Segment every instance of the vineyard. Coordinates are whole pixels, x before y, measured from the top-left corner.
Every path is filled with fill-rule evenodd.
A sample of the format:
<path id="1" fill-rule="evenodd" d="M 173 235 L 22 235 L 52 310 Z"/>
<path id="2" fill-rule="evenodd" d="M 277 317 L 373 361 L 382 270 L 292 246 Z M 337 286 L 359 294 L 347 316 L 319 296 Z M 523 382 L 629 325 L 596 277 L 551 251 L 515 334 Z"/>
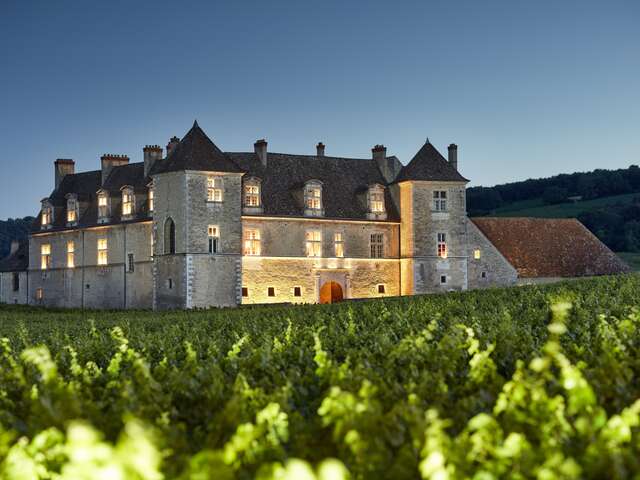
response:
<path id="1" fill-rule="evenodd" d="M 640 478 L 640 276 L 632 275 L 559 284 L 319 306 L 238 308 L 228 310 L 172 313 L 51 311 L 0 305 L 0 479 L 273 479 L 297 480 L 384 479 L 488 479 Z"/>

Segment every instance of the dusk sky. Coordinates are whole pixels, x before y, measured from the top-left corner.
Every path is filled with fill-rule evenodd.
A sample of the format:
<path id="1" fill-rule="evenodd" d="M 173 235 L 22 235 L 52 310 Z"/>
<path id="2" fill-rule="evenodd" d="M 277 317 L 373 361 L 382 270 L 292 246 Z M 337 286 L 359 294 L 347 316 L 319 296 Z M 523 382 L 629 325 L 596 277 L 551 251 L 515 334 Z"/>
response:
<path id="1" fill-rule="evenodd" d="M 619 168 L 640 163 L 640 11 L 639 1 L 424 1 L 408 2 L 304 1 L 148 2 L 43 2 L 4 0 L 0 12 L 0 145 L 0 219 L 38 213 L 40 202 L 53 188 L 53 163 L 56 158 L 74 158 L 77 171 L 98 169 L 101 153 L 129 154 L 131 161 L 141 161 L 144 144 L 166 144 L 171 135 L 183 136 L 195 119 L 223 151 L 251 151 L 256 138 L 267 138 L 270 151 L 313 154 L 316 142 L 324 141 L 327 155 L 370 158 L 372 145 L 382 143 L 405 164 L 428 138 L 445 156 L 448 143 L 458 143 L 460 171 L 477 186 L 600 168 Z"/>

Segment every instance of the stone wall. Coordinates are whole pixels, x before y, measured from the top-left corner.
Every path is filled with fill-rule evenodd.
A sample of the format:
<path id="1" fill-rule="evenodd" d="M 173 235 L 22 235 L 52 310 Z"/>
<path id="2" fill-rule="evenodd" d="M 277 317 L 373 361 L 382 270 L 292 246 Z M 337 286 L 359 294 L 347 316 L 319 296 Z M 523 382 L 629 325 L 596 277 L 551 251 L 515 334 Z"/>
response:
<path id="1" fill-rule="evenodd" d="M 473 289 L 500 286 L 507 286 L 515 284 L 517 280 L 517 271 L 484 235 L 472 221 L 467 218 L 468 246 L 468 270 L 469 288 Z M 476 258 L 476 252 L 479 254 L 480 258 Z"/>
<path id="2" fill-rule="evenodd" d="M 0 272 L 0 303 L 11 304 L 26 304 L 28 300 L 28 293 L 27 272 L 4 272 Z M 14 273 L 18 276 L 18 290 L 14 290 Z"/>

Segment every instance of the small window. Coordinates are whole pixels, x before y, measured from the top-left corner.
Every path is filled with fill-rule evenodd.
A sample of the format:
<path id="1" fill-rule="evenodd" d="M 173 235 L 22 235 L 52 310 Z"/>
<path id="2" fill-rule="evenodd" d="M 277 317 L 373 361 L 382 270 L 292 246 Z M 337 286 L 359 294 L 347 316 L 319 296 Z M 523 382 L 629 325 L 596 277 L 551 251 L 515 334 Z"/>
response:
<path id="1" fill-rule="evenodd" d="M 242 297 L 248 297 L 248 287 L 242 287 L 241 292 L 242 290 Z"/>
<path id="2" fill-rule="evenodd" d="M 443 190 L 438 190 L 433 192 L 434 207 L 434 211 L 439 212 L 443 212 L 447 210 L 447 191 Z"/>
<path id="3" fill-rule="evenodd" d="M 127 270 L 129 273 L 133 273 L 135 268 L 135 264 L 134 255 L 133 253 L 129 253 L 127 256 Z"/>
<path id="4" fill-rule="evenodd" d="M 317 230 L 307 230 L 306 233 L 306 253 L 307 257 L 320 257 L 322 254 L 322 236 L 321 231 Z"/>
<path id="5" fill-rule="evenodd" d="M 299 286 L 295 286 L 293 289 L 293 293 L 294 297 L 301 297 L 301 287 Z"/>
<path id="6" fill-rule="evenodd" d="M 108 263 L 108 242 L 106 238 L 101 238 L 103 239 L 98 239 L 97 246 L 98 255 L 97 258 L 97 262 L 99 266 L 106 266 Z"/>
<path id="7" fill-rule="evenodd" d="M 378 294 L 385 294 L 386 292 L 386 286 L 384 284 L 380 284 L 377 286 Z"/>
<path id="8" fill-rule="evenodd" d="M 260 186 L 255 183 L 251 183 L 253 184 L 248 184 L 244 186 L 244 205 L 247 207 L 260 207 Z"/>
<path id="9" fill-rule="evenodd" d="M 445 275 L 441 275 L 440 278 L 440 283 L 443 284 L 447 284 L 447 276 Z"/>
<path id="10" fill-rule="evenodd" d="M 45 244 L 41 245 L 41 268 L 42 270 L 46 270 L 51 267 L 51 245 L 49 244 Z"/>
<path id="11" fill-rule="evenodd" d="M 20 277 L 19 273 L 15 272 L 13 274 L 13 280 L 12 284 L 13 290 L 14 292 L 18 292 L 20 289 Z"/>
<path id="12" fill-rule="evenodd" d="M 134 212 L 134 196 L 132 191 L 129 187 L 123 190 L 122 197 L 122 216 L 131 216 Z"/>
<path id="13" fill-rule="evenodd" d="M 167 288 L 171 290 L 172 288 L 173 290 L 173 281 L 170 277 L 168 280 L 167 278 Z"/>
<path id="14" fill-rule="evenodd" d="M 47 202 L 49 201 L 44 201 L 42 205 L 41 214 L 41 224 L 42 228 L 46 228 L 50 227 L 53 222 L 53 207 Z"/>
<path id="15" fill-rule="evenodd" d="M 481 257 L 481 253 L 480 249 L 476 249 L 475 251 L 474 249 L 474 259 L 479 260 Z"/>
<path id="16" fill-rule="evenodd" d="M 175 223 L 170 217 L 165 221 L 164 232 L 164 254 L 176 254 L 176 230 Z"/>
<path id="17" fill-rule="evenodd" d="M 67 201 L 67 223 L 72 224 L 73 224 L 78 221 L 77 220 L 77 200 L 74 198 L 69 198 Z"/>
<path id="18" fill-rule="evenodd" d="M 75 242 L 73 241 L 68 241 L 67 244 L 67 268 L 71 269 L 75 268 Z"/>
<path id="19" fill-rule="evenodd" d="M 437 256 L 441 258 L 447 258 L 448 254 L 446 238 L 446 234 L 444 233 L 438 233 L 437 236 Z"/>
<path id="20" fill-rule="evenodd" d="M 98 218 L 104 220 L 109 216 L 109 205 L 107 193 L 103 191 L 98 194 Z"/>
<path id="21" fill-rule="evenodd" d="M 261 254 L 261 249 L 260 230 L 256 229 L 245 229 L 244 234 L 244 247 L 243 249 L 244 255 L 256 256 Z"/>
<path id="22" fill-rule="evenodd" d="M 334 234 L 334 253 L 335 257 L 340 258 L 344 257 L 344 242 L 343 235 L 341 232 L 337 232 L 335 233 Z"/>
<path id="23" fill-rule="evenodd" d="M 36 300 L 41 301 L 44 299 L 44 292 L 43 288 L 38 288 L 37 287 L 35 297 L 36 295 Z"/>
<path id="24" fill-rule="evenodd" d="M 275 297 L 275 288 L 273 287 L 268 287 L 268 296 L 271 297 Z"/>
<path id="25" fill-rule="evenodd" d="M 486 271 L 482 271 L 481 273 L 481 277 L 482 279 L 486 279 L 487 277 L 487 273 Z"/>
<path id="26" fill-rule="evenodd" d="M 152 213 L 154 210 L 154 189 L 151 187 L 148 192 L 148 208 L 150 213 Z"/>
<path id="27" fill-rule="evenodd" d="M 384 233 L 372 233 L 370 237 L 370 246 L 371 258 L 384 258 Z"/>
<path id="28" fill-rule="evenodd" d="M 219 231 L 218 226 L 212 225 L 208 225 L 208 253 L 213 254 L 218 252 L 219 240 Z"/>
<path id="29" fill-rule="evenodd" d="M 211 202 L 223 202 L 223 181 L 221 177 L 214 177 L 212 176 L 207 178 L 207 200 Z"/>

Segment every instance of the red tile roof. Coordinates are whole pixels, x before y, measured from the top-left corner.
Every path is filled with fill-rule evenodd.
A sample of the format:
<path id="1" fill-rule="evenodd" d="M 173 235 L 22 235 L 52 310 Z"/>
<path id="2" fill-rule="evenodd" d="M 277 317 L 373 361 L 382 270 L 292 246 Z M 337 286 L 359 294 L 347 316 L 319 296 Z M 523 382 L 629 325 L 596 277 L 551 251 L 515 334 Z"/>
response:
<path id="1" fill-rule="evenodd" d="M 614 253 L 601 242 L 576 219 L 507 218 L 476 217 L 471 219 L 474 223 L 518 272 L 520 278 L 548 277 L 573 277 L 607 275 L 629 272 L 630 268 Z"/>

